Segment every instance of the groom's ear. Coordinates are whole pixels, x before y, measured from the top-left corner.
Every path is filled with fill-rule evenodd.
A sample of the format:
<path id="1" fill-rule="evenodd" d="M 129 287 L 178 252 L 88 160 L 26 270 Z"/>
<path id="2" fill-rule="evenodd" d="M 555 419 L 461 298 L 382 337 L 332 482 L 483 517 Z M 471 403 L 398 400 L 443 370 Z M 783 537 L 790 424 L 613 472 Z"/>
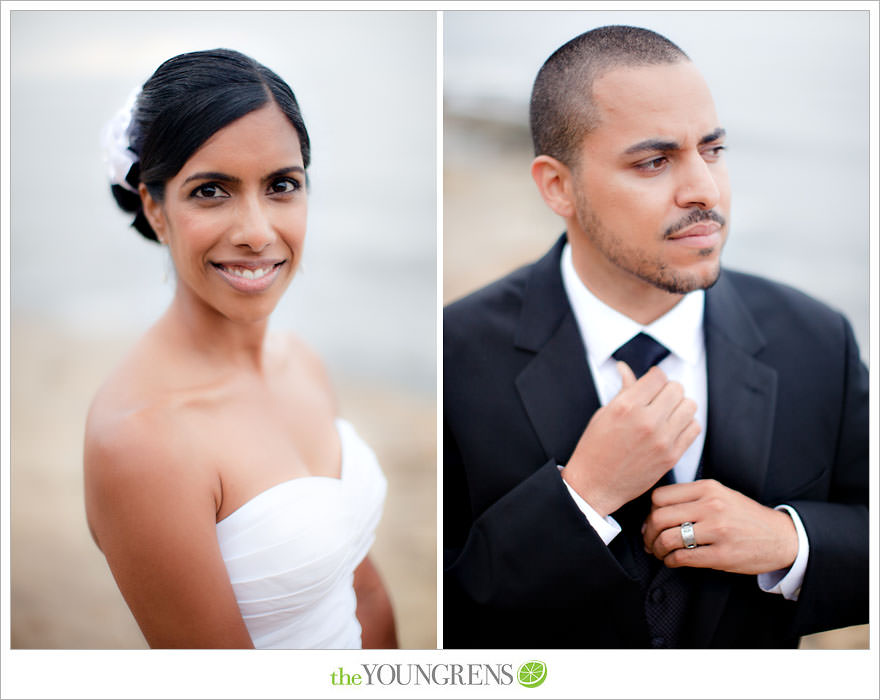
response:
<path id="1" fill-rule="evenodd" d="M 534 159 L 531 168 L 531 174 L 544 201 L 556 214 L 566 219 L 573 217 L 576 210 L 574 192 L 574 185 L 571 171 L 564 163 L 548 155 L 540 155 Z"/>

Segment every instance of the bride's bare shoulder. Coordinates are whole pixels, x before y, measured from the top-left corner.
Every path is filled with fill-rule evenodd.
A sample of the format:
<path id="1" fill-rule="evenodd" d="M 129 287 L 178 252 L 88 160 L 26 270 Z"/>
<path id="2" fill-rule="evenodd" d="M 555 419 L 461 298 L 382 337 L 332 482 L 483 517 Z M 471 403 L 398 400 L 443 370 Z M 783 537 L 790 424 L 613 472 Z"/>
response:
<path id="1" fill-rule="evenodd" d="M 97 440 L 105 442 L 114 437 L 133 437 L 133 432 L 161 427 L 154 424 L 166 418 L 166 408 L 160 378 L 156 369 L 161 362 L 158 358 L 152 357 L 150 344 L 147 339 L 141 339 L 128 352 L 111 372 L 95 394 L 89 409 L 86 425 L 86 442 Z"/>
<path id="2" fill-rule="evenodd" d="M 191 468 L 196 459 L 186 414 L 172 393 L 165 390 L 160 377 L 137 345 L 111 374 L 95 395 L 86 418 L 83 461 L 86 495 L 86 508 L 90 527 L 97 540 L 109 509 L 131 501 L 131 496 L 152 496 L 160 500 L 174 493 L 211 492 L 212 486 L 205 471 Z"/>
<path id="3" fill-rule="evenodd" d="M 179 448 L 186 445 L 176 445 L 174 424 L 165 410 L 156 403 L 147 402 L 140 404 L 113 396 L 105 388 L 94 400 L 87 416 L 84 446 L 84 466 L 87 491 L 91 484 L 102 483 L 106 486 L 109 480 L 115 480 L 120 484 L 126 480 L 140 480 L 173 468 L 180 458 Z"/>

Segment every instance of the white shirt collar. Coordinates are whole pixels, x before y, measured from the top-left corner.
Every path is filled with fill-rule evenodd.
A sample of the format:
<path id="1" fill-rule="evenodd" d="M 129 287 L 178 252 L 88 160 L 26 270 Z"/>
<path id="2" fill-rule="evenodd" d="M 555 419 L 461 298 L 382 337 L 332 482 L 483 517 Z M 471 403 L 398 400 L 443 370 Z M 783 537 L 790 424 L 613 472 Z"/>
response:
<path id="1" fill-rule="evenodd" d="M 700 361 L 704 345 L 703 334 L 704 290 L 698 290 L 685 295 L 671 310 L 647 326 L 643 326 L 601 301 L 582 283 L 573 266 L 570 244 L 566 243 L 561 256 L 561 269 L 563 284 L 590 359 L 596 368 L 611 358 L 613 352 L 640 332 L 645 332 L 668 348 L 670 352 L 692 366 Z"/>

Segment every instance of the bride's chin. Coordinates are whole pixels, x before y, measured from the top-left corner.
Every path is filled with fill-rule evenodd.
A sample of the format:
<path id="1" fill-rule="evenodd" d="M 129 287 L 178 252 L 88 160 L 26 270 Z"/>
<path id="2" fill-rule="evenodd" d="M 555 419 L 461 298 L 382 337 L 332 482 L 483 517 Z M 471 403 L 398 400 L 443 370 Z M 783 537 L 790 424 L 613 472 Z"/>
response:
<path id="1" fill-rule="evenodd" d="M 256 324 L 268 321 L 277 306 L 277 299 L 274 303 L 258 304 L 253 304 L 248 308 L 240 308 L 228 309 L 220 312 L 226 319 L 234 323 L 249 324 Z"/>
<path id="2" fill-rule="evenodd" d="M 209 317 L 217 318 L 236 323 L 253 324 L 267 321 L 279 304 L 289 285 L 289 280 L 278 280 L 268 289 L 259 294 L 239 295 L 233 290 L 222 287 L 210 287 L 196 291 L 179 281 L 175 292 L 176 302 L 192 309 L 201 309 L 201 313 Z"/>

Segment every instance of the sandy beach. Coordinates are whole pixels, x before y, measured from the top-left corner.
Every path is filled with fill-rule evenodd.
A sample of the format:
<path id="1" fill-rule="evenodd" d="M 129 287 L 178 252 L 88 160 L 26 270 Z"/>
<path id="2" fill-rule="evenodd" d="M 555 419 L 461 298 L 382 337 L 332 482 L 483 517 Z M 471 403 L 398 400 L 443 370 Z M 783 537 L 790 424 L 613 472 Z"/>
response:
<path id="1" fill-rule="evenodd" d="M 88 530 L 84 513 L 81 457 L 84 422 L 91 396 L 134 338 L 111 336 L 85 336 L 33 319 L 14 319 L 11 331 L 11 549 L 11 648 L 16 649 L 141 649 L 147 646 Z M 386 506 L 372 555 L 387 585 L 395 609 L 400 644 L 404 648 L 434 648 L 436 644 L 436 416 L 433 397 L 392 391 L 334 376 L 342 415 L 350 420 L 375 451 L 390 483 Z"/>

